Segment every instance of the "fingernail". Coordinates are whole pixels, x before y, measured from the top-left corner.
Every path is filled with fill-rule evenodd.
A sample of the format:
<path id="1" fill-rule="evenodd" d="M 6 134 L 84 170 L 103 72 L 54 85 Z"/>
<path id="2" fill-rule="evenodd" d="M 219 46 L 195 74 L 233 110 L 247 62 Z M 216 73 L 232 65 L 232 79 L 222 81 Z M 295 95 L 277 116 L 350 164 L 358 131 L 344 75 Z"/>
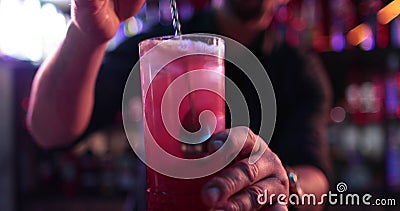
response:
<path id="1" fill-rule="evenodd" d="M 225 141 L 219 140 L 213 140 L 211 145 L 212 149 L 216 151 L 217 150 L 223 146 L 224 142 Z"/>
<path id="2" fill-rule="evenodd" d="M 208 188 L 207 193 L 210 198 L 212 204 L 216 204 L 217 200 L 218 201 L 220 197 L 220 191 L 219 189 L 215 187 L 210 187 L 212 188 Z"/>

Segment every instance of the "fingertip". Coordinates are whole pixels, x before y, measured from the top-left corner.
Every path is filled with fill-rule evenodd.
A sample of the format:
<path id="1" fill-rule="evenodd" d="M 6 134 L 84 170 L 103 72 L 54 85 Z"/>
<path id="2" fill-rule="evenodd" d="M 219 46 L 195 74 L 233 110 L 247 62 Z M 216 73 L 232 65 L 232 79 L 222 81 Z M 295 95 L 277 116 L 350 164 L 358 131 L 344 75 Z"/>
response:
<path id="1" fill-rule="evenodd" d="M 227 129 L 213 135 L 210 139 L 210 140 L 207 145 L 207 149 L 209 154 L 211 154 L 218 150 L 223 146 L 226 141 L 228 137 L 228 133 L 229 129 Z"/>
<path id="2" fill-rule="evenodd" d="M 210 141 L 210 143 L 208 145 L 208 149 L 209 153 L 213 153 L 219 149 L 223 146 L 224 142 L 225 141 L 217 139 L 215 140 Z"/>
<path id="3" fill-rule="evenodd" d="M 202 190 L 202 194 L 201 194 L 203 202 L 210 207 L 215 207 L 220 199 L 221 197 L 221 193 L 220 189 L 214 186 L 210 186 L 212 187 L 207 187 Z"/>

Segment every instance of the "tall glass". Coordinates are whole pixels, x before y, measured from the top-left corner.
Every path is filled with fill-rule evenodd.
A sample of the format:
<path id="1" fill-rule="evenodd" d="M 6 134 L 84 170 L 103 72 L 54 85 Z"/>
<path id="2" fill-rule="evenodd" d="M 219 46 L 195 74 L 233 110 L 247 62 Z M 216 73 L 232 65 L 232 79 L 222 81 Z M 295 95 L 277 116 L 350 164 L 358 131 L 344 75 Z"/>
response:
<path id="1" fill-rule="evenodd" d="M 145 121 L 144 130 L 146 161 L 161 162 L 158 155 L 148 143 L 152 139 L 164 150 L 168 153 L 179 158 L 191 159 L 200 158 L 206 155 L 205 141 L 213 134 L 225 129 L 225 106 L 224 95 L 225 91 L 224 70 L 224 43 L 222 39 L 214 36 L 199 34 L 192 34 L 176 37 L 170 36 L 153 38 L 142 41 L 139 45 L 140 53 L 140 66 L 143 104 L 144 108 L 143 116 Z M 180 179 L 167 176 L 147 166 L 147 190 L 148 210 L 207 210 L 201 201 L 200 192 L 203 185 L 208 179 L 208 177 L 193 179 Z M 206 128 L 201 135 L 188 141 L 184 134 L 198 132 L 202 126 Z M 185 169 L 176 169 L 176 171 L 185 171 Z M 212 112 L 213 116 L 209 115 L 208 111 Z"/>

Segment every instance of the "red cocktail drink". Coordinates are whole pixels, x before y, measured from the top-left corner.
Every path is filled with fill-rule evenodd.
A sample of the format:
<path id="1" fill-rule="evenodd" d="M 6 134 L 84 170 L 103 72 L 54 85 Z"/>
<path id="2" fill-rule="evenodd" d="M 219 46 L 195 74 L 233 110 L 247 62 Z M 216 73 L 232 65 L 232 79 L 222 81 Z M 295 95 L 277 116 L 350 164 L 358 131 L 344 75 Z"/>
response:
<path id="1" fill-rule="evenodd" d="M 180 37 L 164 37 L 148 39 L 140 43 L 140 62 L 142 91 L 145 147 L 146 157 L 146 163 L 162 163 L 174 168 L 174 161 L 160 160 L 159 152 L 153 149 L 158 146 L 166 152 L 178 158 L 195 159 L 205 156 L 207 151 L 205 142 L 209 139 L 211 135 L 225 129 L 225 97 L 224 59 L 224 44 L 222 39 L 210 36 L 193 34 Z M 148 195 L 148 210 L 203 210 L 207 208 L 201 203 L 200 190 L 209 177 L 192 179 L 188 178 L 175 178 L 162 172 L 157 172 L 148 166 L 147 171 Z M 185 171 L 185 169 L 174 169 L 176 171 Z"/>

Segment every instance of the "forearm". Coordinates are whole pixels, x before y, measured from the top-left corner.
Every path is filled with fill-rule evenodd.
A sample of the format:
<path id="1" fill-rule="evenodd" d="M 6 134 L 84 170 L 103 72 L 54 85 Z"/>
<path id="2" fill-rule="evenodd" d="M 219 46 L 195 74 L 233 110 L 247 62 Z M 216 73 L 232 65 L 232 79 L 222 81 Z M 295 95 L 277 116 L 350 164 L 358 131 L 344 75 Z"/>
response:
<path id="1" fill-rule="evenodd" d="M 328 181 L 326 177 L 322 171 L 315 167 L 306 165 L 301 166 L 296 166 L 292 168 L 297 175 L 298 179 L 298 183 L 302 190 L 304 194 L 314 194 L 316 199 L 316 203 L 320 202 L 322 195 L 328 192 L 329 186 Z M 299 210 L 310 211 L 319 211 L 324 209 L 324 205 L 307 205 L 299 207 Z"/>
<path id="2" fill-rule="evenodd" d="M 41 146 L 48 148 L 66 145 L 70 143 L 84 132 L 89 122 L 92 111 L 94 98 L 94 90 L 97 76 L 106 47 L 106 43 L 93 43 L 89 37 L 85 37 L 72 23 L 69 27 L 66 37 L 56 52 L 45 60 L 35 77 L 32 88 L 30 105 L 27 118 L 28 125 L 34 137 Z"/>

